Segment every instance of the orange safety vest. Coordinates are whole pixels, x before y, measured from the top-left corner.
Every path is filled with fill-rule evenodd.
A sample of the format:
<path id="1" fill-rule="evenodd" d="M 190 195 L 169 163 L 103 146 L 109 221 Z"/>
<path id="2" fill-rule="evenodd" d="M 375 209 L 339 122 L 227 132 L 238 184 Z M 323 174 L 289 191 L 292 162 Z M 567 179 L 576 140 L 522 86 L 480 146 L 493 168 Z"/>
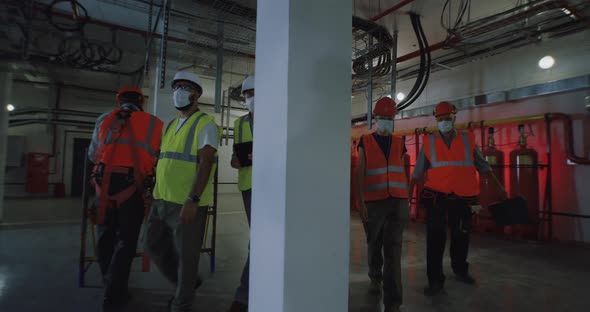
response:
<path id="1" fill-rule="evenodd" d="M 404 166 L 402 160 L 404 143 L 401 138 L 394 136 L 391 137 L 391 145 L 389 155 L 389 159 L 386 159 L 383 151 L 371 133 L 362 137 L 366 163 L 366 171 L 364 180 L 363 195 L 365 201 L 374 201 L 387 199 L 388 197 L 403 198 L 407 198 L 408 194 L 407 185 L 407 177 L 404 171 Z"/>
<path id="2" fill-rule="evenodd" d="M 476 169 L 474 165 L 474 153 L 476 146 L 475 139 L 473 133 L 465 132 L 458 132 L 452 143 L 450 148 L 447 147 L 440 133 L 430 134 L 424 143 L 424 153 L 430 164 L 430 168 L 428 169 L 425 187 L 441 193 L 449 194 L 453 193 L 459 196 L 466 197 L 479 195 L 479 185 L 477 177 Z"/>
<path id="3" fill-rule="evenodd" d="M 147 113 L 116 109 L 102 122 L 98 134 L 99 145 L 95 159 L 99 159 L 100 164 L 96 166 L 95 171 L 102 170 L 103 177 L 101 184 L 94 182 L 99 200 L 98 215 L 94 222 L 100 224 L 104 221 L 105 211 L 108 205 L 117 207 L 138 191 L 142 192 L 145 178 L 153 173 L 159 151 L 163 122 L 156 117 Z M 132 167 L 135 184 L 116 194 L 109 194 L 111 173 L 129 174 Z"/>
<path id="4" fill-rule="evenodd" d="M 142 176 L 152 175 L 158 155 L 161 138 L 163 123 L 160 119 L 150 114 L 141 111 L 135 112 L 127 111 L 131 115 L 126 119 L 122 119 L 117 116 L 123 111 L 116 108 L 102 123 L 98 134 L 99 146 L 98 150 L 100 154 L 97 158 L 101 163 L 108 164 L 114 167 L 129 167 L 133 168 L 138 163 Z M 132 147 L 130 133 L 133 133 L 136 148 Z M 136 152 L 138 156 L 136 160 L 133 154 Z"/>

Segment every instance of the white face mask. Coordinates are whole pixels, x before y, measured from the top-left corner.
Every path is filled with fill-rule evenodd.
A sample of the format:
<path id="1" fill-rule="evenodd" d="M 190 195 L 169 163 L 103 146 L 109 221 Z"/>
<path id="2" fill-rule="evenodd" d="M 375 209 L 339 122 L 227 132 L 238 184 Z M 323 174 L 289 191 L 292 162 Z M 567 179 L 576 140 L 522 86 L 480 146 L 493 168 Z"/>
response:
<path id="1" fill-rule="evenodd" d="M 179 89 L 175 91 L 174 92 L 173 97 L 174 105 L 177 109 L 183 111 L 189 109 L 192 104 L 190 99 L 191 95 L 190 91 Z"/>
<path id="2" fill-rule="evenodd" d="M 376 121 L 377 129 L 382 132 L 393 132 L 394 123 L 393 120 L 386 120 L 380 119 Z"/>
<path id="3" fill-rule="evenodd" d="M 442 121 L 438 122 L 438 129 L 443 133 L 447 133 L 453 130 L 453 122 L 448 120 L 444 120 L 446 121 Z"/>
<path id="4" fill-rule="evenodd" d="M 254 105 L 255 101 L 254 100 L 254 96 L 251 97 L 246 99 L 245 100 L 245 104 L 249 111 L 253 113 L 254 111 Z"/>

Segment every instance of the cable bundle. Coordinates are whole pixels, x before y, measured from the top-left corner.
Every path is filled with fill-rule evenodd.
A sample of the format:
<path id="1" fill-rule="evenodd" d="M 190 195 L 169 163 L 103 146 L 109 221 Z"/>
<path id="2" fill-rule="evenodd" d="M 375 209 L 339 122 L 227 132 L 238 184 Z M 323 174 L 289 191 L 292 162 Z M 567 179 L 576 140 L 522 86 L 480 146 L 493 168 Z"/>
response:
<path id="1" fill-rule="evenodd" d="M 88 68 L 92 68 L 104 65 L 113 65 L 118 63 L 122 60 L 123 51 L 115 45 L 114 40 L 115 37 L 113 32 L 113 43 L 109 45 L 105 45 L 101 43 L 92 42 L 82 34 L 78 36 L 73 36 L 64 38 L 59 45 L 57 58 L 63 62 L 76 67 Z"/>
<path id="2" fill-rule="evenodd" d="M 116 42 L 115 31 L 112 31 L 112 38 L 111 43 L 105 43 L 92 41 L 85 36 L 84 31 L 84 27 L 90 18 L 85 7 L 75 0 L 54 0 L 47 8 L 45 12 L 49 23 L 64 34 L 58 46 L 57 53 L 44 53 L 44 56 L 75 67 L 97 70 L 99 67 L 117 64 L 122 61 L 123 50 L 117 46 Z M 54 10 L 57 4 L 68 2 L 71 5 L 73 22 L 56 21 Z"/>
<path id="3" fill-rule="evenodd" d="M 375 41 L 372 46 L 368 46 L 365 54 L 354 59 L 353 62 L 352 67 L 356 77 L 364 77 L 368 76 L 371 63 L 377 58 L 377 65 L 373 64 L 372 73 L 373 77 L 379 77 L 389 74 L 391 70 L 391 50 L 393 42 L 391 34 L 383 27 L 371 21 L 368 21 L 353 15 L 353 27 L 365 31 L 370 36 L 377 40 Z"/>
<path id="4" fill-rule="evenodd" d="M 420 53 L 420 68 L 414 85 L 407 97 L 402 102 L 398 104 L 398 110 L 402 110 L 410 106 L 414 102 L 415 102 L 424 90 L 429 79 L 430 72 L 432 61 L 431 54 L 428 42 L 421 24 L 419 15 L 414 13 L 410 13 L 411 22 L 418 41 Z"/>

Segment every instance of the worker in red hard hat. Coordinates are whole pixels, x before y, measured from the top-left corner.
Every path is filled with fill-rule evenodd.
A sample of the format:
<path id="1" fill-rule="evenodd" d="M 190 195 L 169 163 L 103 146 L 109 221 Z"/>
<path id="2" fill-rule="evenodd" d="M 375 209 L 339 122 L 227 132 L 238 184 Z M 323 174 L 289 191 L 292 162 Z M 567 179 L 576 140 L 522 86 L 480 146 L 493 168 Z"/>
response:
<path id="1" fill-rule="evenodd" d="M 477 180 L 477 172 L 495 181 L 501 195 L 506 199 L 506 193 L 501 184 L 494 175 L 490 166 L 482 154 L 475 141 L 473 133 L 455 130 L 456 112 L 455 106 L 447 102 L 441 102 L 435 108 L 433 114 L 437 121 L 438 131 L 424 137 L 424 143 L 417 160 L 409 190 L 411 195 L 415 183 L 426 178 L 423 193 L 419 194 L 421 203 L 427 210 L 427 273 L 429 284 L 424 290 L 425 295 L 430 296 L 437 295 L 443 290 L 445 279 L 442 264 L 446 241 L 447 221 L 451 234 L 451 242 L 450 253 L 452 268 L 458 281 L 471 285 L 477 282 L 469 272 L 467 260 L 471 227 L 472 214 L 478 211 L 479 184 Z"/>
<path id="2" fill-rule="evenodd" d="M 356 193 L 360 210 L 361 219 L 366 223 L 368 246 L 370 293 L 379 294 L 383 289 L 383 300 L 386 312 L 399 311 L 403 299 L 401 277 L 401 251 L 403 230 L 409 220 L 408 189 L 408 183 L 403 160 L 406 150 L 403 140 L 399 137 L 393 135 L 394 125 L 394 117 L 397 112 L 396 104 L 390 97 L 385 97 L 376 102 L 373 114 L 376 121 L 377 129 L 374 133 L 362 136 L 358 145 L 357 184 Z"/>
<path id="3" fill-rule="evenodd" d="M 116 96 L 119 108 L 104 114 L 97 120 L 88 154 L 90 159 L 95 165 L 92 177 L 96 190 L 97 200 L 91 215 L 98 231 L 98 261 L 103 277 L 104 284 L 103 311 L 116 311 L 128 301 L 128 282 L 131 263 L 136 254 L 137 241 L 144 216 L 144 194 L 152 176 L 159 150 L 163 122 L 156 117 L 142 111 L 145 100 L 141 90 L 134 86 L 125 86 L 120 89 Z"/>

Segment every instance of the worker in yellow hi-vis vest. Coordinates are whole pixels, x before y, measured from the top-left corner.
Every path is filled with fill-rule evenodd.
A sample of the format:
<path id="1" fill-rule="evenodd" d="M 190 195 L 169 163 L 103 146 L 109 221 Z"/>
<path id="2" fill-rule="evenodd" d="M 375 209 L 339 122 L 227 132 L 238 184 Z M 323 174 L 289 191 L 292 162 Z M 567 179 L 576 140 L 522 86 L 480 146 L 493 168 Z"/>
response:
<path id="1" fill-rule="evenodd" d="M 174 298 L 169 301 L 170 311 L 177 312 L 190 311 L 195 297 L 195 291 L 198 281 L 198 271 L 200 252 L 206 224 L 208 207 L 213 203 L 213 185 L 216 155 L 219 142 L 219 130 L 213 117 L 200 111 L 198 101 L 203 92 L 200 77 L 189 71 L 180 71 L 175 76 L 172 83 L 174 105 L 179 111 L 179 115 L 167 125 L 163 133 L 159 159 L 156 170 L 156 184 L 153 195 L 154 201 L 148 220 L 146 248 L 150 256 L 164 276 L 177 287 Z"/>
<path id="2" fill-rule="evenodd" d="M 252 173 L 252 168 L 251 164 L 252 160 L 251 146 L 253 139 L 254 98 L 254 76 L 249 76 L 244 81 L 242 85 L 242 93 L 245 99 L 245 103 L 249 113 L 234 121 L 234 145 L 235 153 L 232 155 L 231 166 L 239 171 L 238 176 L 238 189 L 241 191 L 248 222 L 250 226 L 251 207 Z M 230 309 L 230 312 L 237 312 L 248 311 L 249 283 L 249 254 L 243 270 L 239 286 L 236 292 L 233 304 Z M 238 155 L 239 152 L 247 154 L 245 155 Z"/>

